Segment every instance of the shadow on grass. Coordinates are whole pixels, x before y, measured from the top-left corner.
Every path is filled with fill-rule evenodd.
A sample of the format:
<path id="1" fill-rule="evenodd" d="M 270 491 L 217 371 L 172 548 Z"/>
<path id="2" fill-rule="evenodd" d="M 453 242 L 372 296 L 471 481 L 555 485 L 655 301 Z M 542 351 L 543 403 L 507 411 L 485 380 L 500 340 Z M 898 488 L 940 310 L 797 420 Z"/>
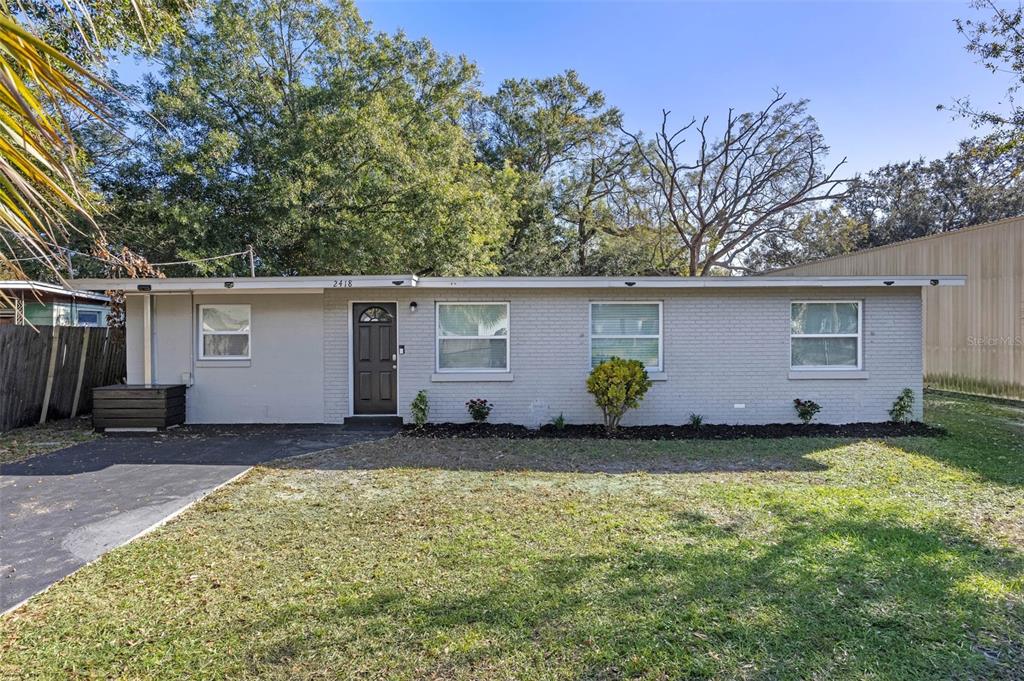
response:
<path id="1" fill-rule="evenodd" d="M 794 438 L 783 440 L 744 439 L 723 441 L 653 441 L 447 439 L 431 440 L 399 437 L 321 453 L 279 460 L 266 465 L 273 468 L 319 470 L 377 470 L 399 468 L 486 472 L 594 473 L 619 474 L 637 473 L 662 474 L 716 472 L 811 472 L 825 470 L 825 466 L 807 455 L 854 441 L 824 438 Z"/>
<path id="2" fill-rule="evenodd" d="M 310 424 L 269 425 L 252 424 L 223 426 L 192 425 L 161 433 L 127 433 L 105 434 L 93 440 L 72 445 L 58 451 L 11 463 L 0 463 L 0 476 L 66 476 L 99 471 L 115 466 L 130 465 L 173 465 L 252 466 L 276 459 L 390 436 L 392 431 L 349 430 L 339 426 Z"/>
<path id="3" fill-rule="evenodd" d="M 986 480 L 1006 485 L 1024 486 L 1024 407 L 979 397 L 944 394 L 933 395 L 926 402 L 926 419 L 928 423 L 948 428 L 949 434 L 944 438 L 903 438 L 893 441 L 896 445 L 977 475 Z"/>
<path id="4" fill-rule="evenodd" d="M 807 513 L 776 503 L 771 510 L 780 524 L 765 541 L 744 540 L 736 528 L 697 513 L 680 514 L 653 546 L 642 539 L 576 555 L 535 559 L 508 578 L 497 578 L 473 593 L 458 580 L 459 571 L 473 571 L 485 557 L 471 554 L 439 575 L 423 574 L 423 580 L 438 580 L 428 597 L 418 587 L 384 579 L 372 584 L 369 596 L 320 598 L 327 606 L 297 604 L 281 608 L 253 626 L 259 633 L 250 657 L 257 669 L 312 666 L 325 649 L 355 656 L 352 664 L 370 674 L 415 668 L 416 675 L 473 677 L 476 669 L 499 677 L 509 664 L 512 675 L 546 670 L 574 678 L 677 677 L 732 677 L 1015 678 L 1024 664 L 1024 623 L 1012 604 L 972 587 L 976 582 L 1013 580 L 1024 570 L 1021 556 L 983 547 L 949 527 L 909 528 L 894 520 L 858 512 Z M 290 625 L 302 620 L 301 633 Z"/>

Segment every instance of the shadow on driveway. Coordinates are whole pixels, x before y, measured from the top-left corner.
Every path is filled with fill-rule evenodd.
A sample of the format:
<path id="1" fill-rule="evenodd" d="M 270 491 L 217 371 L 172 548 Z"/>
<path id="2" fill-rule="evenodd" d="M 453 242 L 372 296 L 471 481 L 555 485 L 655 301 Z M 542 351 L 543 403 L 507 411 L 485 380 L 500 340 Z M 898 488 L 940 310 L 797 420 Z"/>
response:
<path id="1" fill-rule="evenodd" d="M 313 425 L 255 425 L 251 426 L 190 426 L 165 433 L 113 434 L 21 462 L 0 465 L 0 613 L 168 517 L 254 465 L 277 459 L 390 436 L 392 429 L 352 429 L 341 426 Z"/>

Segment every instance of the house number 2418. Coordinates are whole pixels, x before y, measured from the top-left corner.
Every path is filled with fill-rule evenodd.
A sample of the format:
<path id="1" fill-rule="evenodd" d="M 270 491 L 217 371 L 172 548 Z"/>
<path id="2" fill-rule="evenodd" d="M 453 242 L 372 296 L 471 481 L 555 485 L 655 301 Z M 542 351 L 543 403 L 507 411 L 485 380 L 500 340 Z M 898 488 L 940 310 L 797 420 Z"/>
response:
<path id="1" fill-rule="evenodd" d="M 350 279 L 339 279 L 333 281 L 333 288 L 348 288 L 353 286 L 353 281 Z"/>

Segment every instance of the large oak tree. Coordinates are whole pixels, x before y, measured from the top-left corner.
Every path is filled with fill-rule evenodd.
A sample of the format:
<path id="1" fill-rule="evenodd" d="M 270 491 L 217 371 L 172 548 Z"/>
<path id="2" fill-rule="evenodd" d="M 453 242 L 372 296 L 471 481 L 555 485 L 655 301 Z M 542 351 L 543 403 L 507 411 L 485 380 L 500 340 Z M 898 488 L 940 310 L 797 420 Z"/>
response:
<path id="1" fill-rule="evenodd" d="M 460 120 L 477 95 L 475 67 L 464 59 L 438 54 L 427 41 L 373 32 L 350 3 L 321 0 L 216 0 L 190 27 L 183 39 L 166 43 L 158 56 L 162 74 L 148 83 L 146 95 L 152 114 L 138 123 L 146 134 L 134 158 L 107 174 L 102 181 L 114 205 L 116 236 L 158 262 L 197 258 L 255 247 L 261 274 L 408 272 L 460 275 L 497 273 L 496 259 L 507 236 L 505 187 L 514 181 L 502 168 L 493 170 L 476 160 L 473 145 Z M 240 270 L 241 261 L 212 261 L 198 268 L 207 273 Z M 196 273 L 191 266 L 167 270 Z"/>

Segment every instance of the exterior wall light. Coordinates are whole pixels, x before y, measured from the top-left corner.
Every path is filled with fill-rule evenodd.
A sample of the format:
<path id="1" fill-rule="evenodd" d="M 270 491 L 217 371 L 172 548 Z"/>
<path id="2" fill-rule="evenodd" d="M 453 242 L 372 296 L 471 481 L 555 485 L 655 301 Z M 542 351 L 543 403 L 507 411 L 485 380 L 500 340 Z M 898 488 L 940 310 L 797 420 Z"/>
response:
<path id="1" fill-rule="evenodd" d="M 418 306 L 417 302 L 413 301 L 409 303 L 409 309 L 410 313 L 415 313 L 418 307 Z"/>

